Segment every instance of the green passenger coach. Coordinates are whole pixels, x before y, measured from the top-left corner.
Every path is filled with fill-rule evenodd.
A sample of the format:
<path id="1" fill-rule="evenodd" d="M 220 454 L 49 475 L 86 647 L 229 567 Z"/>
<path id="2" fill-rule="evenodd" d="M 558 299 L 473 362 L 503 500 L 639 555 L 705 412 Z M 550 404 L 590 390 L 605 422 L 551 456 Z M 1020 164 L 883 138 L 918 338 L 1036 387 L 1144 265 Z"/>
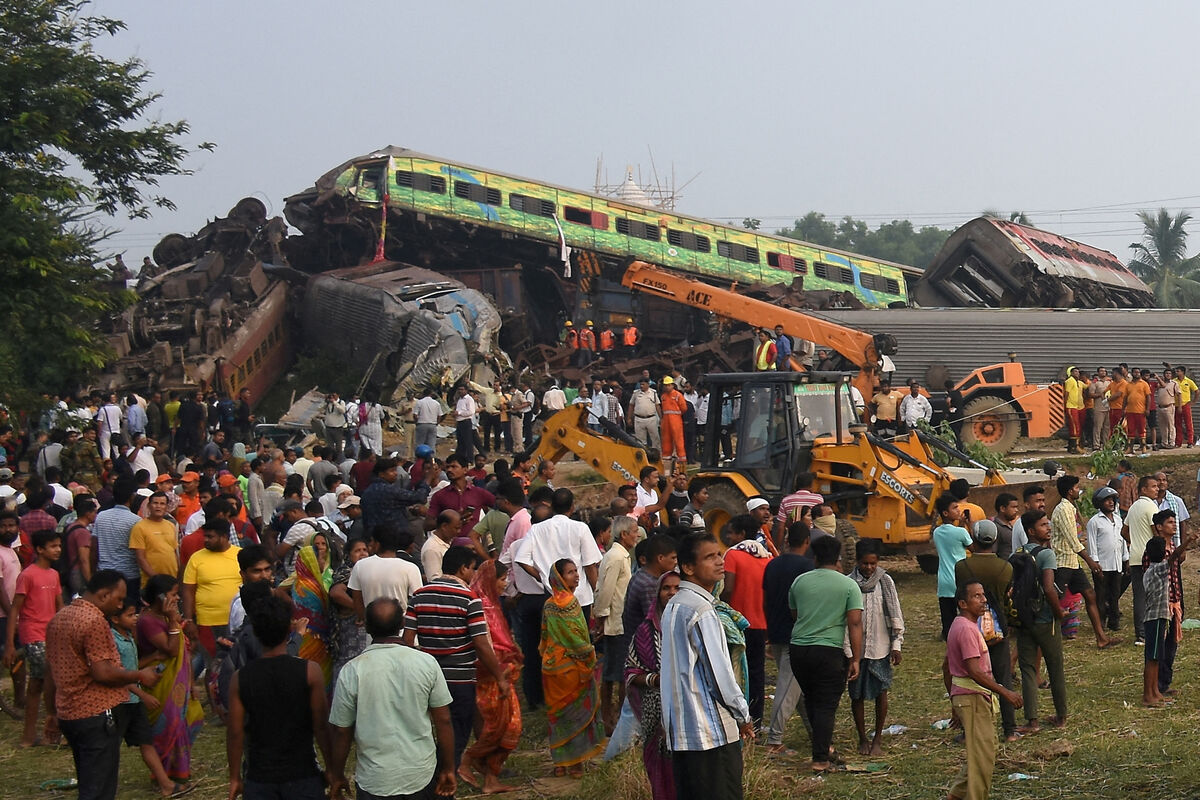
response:
<path id="1" fill-rule="evenodd" d="M 635 258 L 673 269 L 725 286 L 793 285 L 800 278 L 803 289 L 852 292 L 867 306 L 878 307 L 907 302 L 906 273 L 915 274 L 914 268 L 822 247 L 801 241 L 721 224 L 712 221 L 458 163 L 399 148 L 388 148 L 348 162 L 317 183 L 366 207 L 381 207 L 386 200 L 390 214 L 408 212 L 443 220 L 485 227 L 505 234 L 593 253 L 604 263 L 619 264 Z"/>

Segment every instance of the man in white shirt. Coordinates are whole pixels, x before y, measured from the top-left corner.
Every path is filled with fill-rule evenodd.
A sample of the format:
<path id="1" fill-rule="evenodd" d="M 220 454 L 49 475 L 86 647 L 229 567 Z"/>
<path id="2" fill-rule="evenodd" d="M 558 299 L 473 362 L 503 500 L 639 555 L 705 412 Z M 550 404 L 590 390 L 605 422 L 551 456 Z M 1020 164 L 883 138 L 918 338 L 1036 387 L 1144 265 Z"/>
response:
<path id="1" fill-rule="evenodd" d="M 155 482 L 159 474 L 159 470 L 154 457 L 156 451 L 157 443 L 149 439 L 142 433 L 136 437 L 134 446 L 128 451 L 127 458 L 135 473 L 139 470 L 146 470 L 149 475 L 149 479 L 151 483 Z"/>
<path id="2" fill-rule="evenodd" d="M 109 394 L 108 401 L 99 411 L 97 418 L 99 422 L 99 432 L 98 443 L 102 459 L 112 458 L 111 442 L 112 436 L 120 433 L 123 415 L 117 401 L 117 394 Z"/>
<path id="3" fill-rule="evenodd" d="M 553 564 L 561 559 L 571 559 L 584 573 L 586 580 L 581 580 L 575 594 L 587 617 L 593 602 L 601 555 L 587 524 L 569 518 L 574 509 L 574 497 L 570 489 L 555 490 L 551 504 L 553 517 L 533 525 L 519 546 L 513 560 L 531 576 L 539 580 L 548 594 L 551 590 L 550 580 Z"/>
<path id="4" fill-rule="evenodd" d="M 354 564 L 347 586 L 353 598 L 358 616 L 362 620 L 366 606 L 380 597 L 389 597 L 397 600 L 403 609 L 407 609 L 413 593 L 422 586 L 420 570 L 416 564 L 398 555 L 412 545 L 413 537 L 410 531 L 394 523 L 383 523 L 375 527 L 373 534 L 373 554 Z"/>
<path id="5" fill-rule="evenodd" d="M 1087 542 L 1087 552 L 1100 565 L 1101 571 L 1095 574 L 1100 616 L 1110 631 L 1120 630 L 1120 615 L 1119 602 L 1122 592 L 1122 582 L 1123 572 L 1128 565 L 1129 555 L 1128 545 L 1121 537 L 1122 519 L 1117 507 L 1118 493 L 1110 487 L 1104 485 L 1093 494 L 1093 505 L 1099 510 L 1086 524 Z"/>
<path id="6" fill-rule="evenodd" d="M 650 514 L 653 518 L 666 504 L 665 496 L 661 501 L 658 489 L 658 485 L 660 478 L 660 472 L 652 466 L 647 465 L 640 470 L 639 477 L 639 482 L 636 487 L 636 499 L 633 511 L 639 517 L 643 514 Z"/>
<path id="7" fill-rule="evenodd" d="M 478 409 L 474 399 L 465 386 L 460 385 L 456 391 L 455 415 L 456 425 L 457 455 L 463 459 L 462 463 L 469 464 L 473 462 L 474 456 L 474 419 Z"/>
<path id="8" fill-rule="evenodd" d="M 912 381 L 909 386 L 911 392 L 900 401 L 899 414 L 906 427 L 910 430 L 916 430 L 919 421 L 930 422 L 932 418 L 932 408 L 928 399 L 920 394 L 920 384 L 916 381 Z"/>
<path id="9" fill-rule="evenodd" d="M 346 404 L 341 400 L 336 392 L 331 392 L 327 397 L 322 409 L 322 418 L 325 429 L 325 443 L 337 453 L 343 453 L 345 444 L 345 434 L 347 429 Z"/>
<path id="10" fill-rule="evenodd" d="M 460 535 L 462 524 L 461 515 L 453 509 L 445 509 L 440 512 L 436 518 L 435 528 L 431 532 L 422 547 L 420 556 L 426 584 L 443 575 L 442 560 L 449 549 L 454 538 Z"/>
<path id="11" fill-rule="evenodd" d="M 561 411 L 566 405 L 566 395 L 556 382 L 543 396 L 542 403 L 543 409 L 551 413 Z"/>
<path id="12" fill-rule="evenodd" d="M 426 386 L 413 407 L 415 429 L 413 457 L 415 457 L 415 447 L 424 444 L 435 449 L 437 438 L 437 424 L 442 415 L 441 403 L 432 396 L 432 390 Z"/>

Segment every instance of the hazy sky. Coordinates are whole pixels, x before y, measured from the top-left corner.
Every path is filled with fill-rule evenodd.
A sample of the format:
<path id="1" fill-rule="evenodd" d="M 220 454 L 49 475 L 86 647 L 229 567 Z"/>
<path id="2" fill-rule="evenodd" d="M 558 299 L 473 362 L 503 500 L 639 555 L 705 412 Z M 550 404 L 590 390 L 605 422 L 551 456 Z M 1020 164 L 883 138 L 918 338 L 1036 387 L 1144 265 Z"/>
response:
<path id="1" fill-rule="evenodd" d="M 154 73 L 149 85 L 164 95 L 155 112 L 164 119 L 188 119 L 196 142 L 210 139 L 218 149 L 189 159 L 195 175 L 163 182 L 179 209 L 136 224 L 118 220 L 113 246 L 135 265 L 166 232 L 191 233 L 247 195 L 262 197 L 273 214 L 282 213 L 282 200 L 344 160 L 390 144 L 571 187 L 591 189 L 601 154 L 614 182 L 629 163 L 649 176 L 651 150 L 661 176 L 674 167 L 678 183 L 697 176 L 681 193 L 680 211 L 709 218 L 759 217 L 772 231 L 811 210 L 881 222 L 897 218 L 952 227 L 988 208 L 1029 213 L 1035 224 L 1116 252 L 1124 261 L 1140 231 L 1136 209 L 1200 205 L 1200 190 L 1191 171 L 1200 118 L 1191 101 L 1200 3 L 923 3 L 511 2 L 497 3 L 162 2 L 103 0 L 93 10 L 125 20 L 129 29 L 100 47 L 108 56 L 140 56 Z"/>

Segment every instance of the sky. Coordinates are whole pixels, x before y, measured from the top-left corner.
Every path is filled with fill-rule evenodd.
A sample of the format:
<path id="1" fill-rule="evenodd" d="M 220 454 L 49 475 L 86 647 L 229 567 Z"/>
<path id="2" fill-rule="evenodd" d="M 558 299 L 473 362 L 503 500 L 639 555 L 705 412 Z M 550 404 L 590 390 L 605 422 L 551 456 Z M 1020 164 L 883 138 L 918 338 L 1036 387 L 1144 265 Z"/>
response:
<path id="1" fill-rule="evenodd" d="M 878 223 L 898 219 L 953 228 L 989 209 L 1026 212 L 1037 226 L 1113 251 L 1124 261 L 1141 232 L 1137 209 L 1189 210 L 1200 205 L 1200 188 L 1188 166 L 1200 123 L 1190 88 L 1200 3 L 976 3 L 624 2 L 273 2 L 97 0 L 91 11 L 126 21 L 127 29 L 96 48 L 110 58 L 140 57 L 152 73 L 147 87 L 163 95 L 151 113 L 162 120 L 187 119 L 191 144 L 213 141 L 217 149 L 188 157 L 193 174 L 166 179 L 160 187 L 178 206 L 144 221 L 114 220 L 111 247 L 136 265 L 167 232 L 192 233 L 248 195 L 259 196 L 272 214 L 282 214 L 283 200 L 342 162 L 389 144 L 573 188 L 592 189 L 600 156 L 613 183 L 629 164 L 649 179 L 653 160 L 664 183 L 674 168 L 681 212 L 714 219 L 760 218 L 766 231 L 784 227 L 811 210 Z"/>

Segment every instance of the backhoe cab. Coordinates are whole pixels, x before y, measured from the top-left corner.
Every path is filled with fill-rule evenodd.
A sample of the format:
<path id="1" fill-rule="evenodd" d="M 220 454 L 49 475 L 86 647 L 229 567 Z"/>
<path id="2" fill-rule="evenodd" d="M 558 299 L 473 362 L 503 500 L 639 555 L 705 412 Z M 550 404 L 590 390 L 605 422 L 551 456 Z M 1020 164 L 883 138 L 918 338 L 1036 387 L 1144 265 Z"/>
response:
<path id="1" fill-rule="evenodd" d="M 815 490 L 824 496 L 841 519 L 854 523 L 859 537 L 878 539 L 892 548 L 928 552 L 935 501 L 957 476 L 934 462 L 930 447 L 943 450 L 971 467 L 975 484 L 1004 485 L 1003 478 L 936 437 L 914 432 L 888 442 L 868 432 L 852 405 L 849 389 L 852 373 L 759 372 L 705 375 L 702 382 L 710 388 L 709 414 L 704 426 L 699 477 L 708 480 L 710 498 L 704 513 L 710 531 L 717 532 L 732 515 L 745 512 L 746 498 L 762 494 L 777 508 L 781 498 L 792 491 L 797 473 L 810 470 L 816 474 Z"/>

